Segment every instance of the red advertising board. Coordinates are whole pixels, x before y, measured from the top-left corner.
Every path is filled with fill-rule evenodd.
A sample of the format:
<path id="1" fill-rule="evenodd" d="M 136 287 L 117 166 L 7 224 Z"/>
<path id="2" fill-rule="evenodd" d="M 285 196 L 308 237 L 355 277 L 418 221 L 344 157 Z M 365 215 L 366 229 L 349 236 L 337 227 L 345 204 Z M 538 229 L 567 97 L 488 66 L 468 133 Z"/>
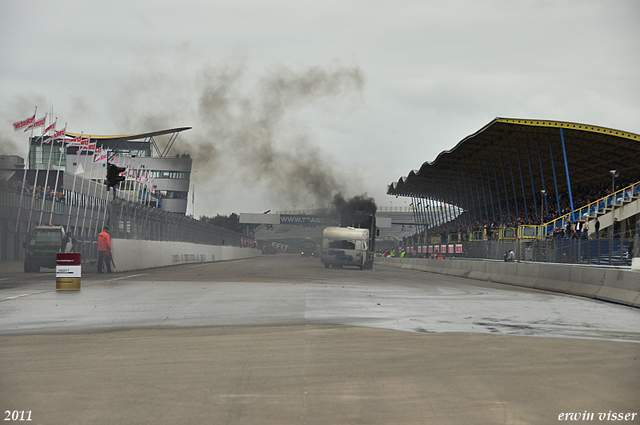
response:
<path id="1" fill-rule="evenodd" d="M 57 253 L 57 265 L 62 266 L 74 266 L 81 265 L 81 253 Z"/>

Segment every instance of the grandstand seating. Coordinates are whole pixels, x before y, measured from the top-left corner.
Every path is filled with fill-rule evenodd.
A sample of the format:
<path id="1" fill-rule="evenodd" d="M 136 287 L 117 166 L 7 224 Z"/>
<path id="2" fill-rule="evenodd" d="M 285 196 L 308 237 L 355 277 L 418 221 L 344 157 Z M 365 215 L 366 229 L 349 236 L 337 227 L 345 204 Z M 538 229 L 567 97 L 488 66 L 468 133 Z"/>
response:
<path id="1" fill-rule="evenodd" d="M 600 231 L 604 230 L 613 225 L 614 221 L 614 214 L 619 221 L 624 220 L 637 214 L 640 212 L 640 182 L 635 183 L 582 207 L 575 210 L 574 213 L 568 213 L 544 225 L 540 236 L 545 237 L 550 235 L 556 227 L 563 227 L 568 220 L 574 221 L 579 220 L 593 220 L 598 218 L 601 223 Z M 594 233 L 594 227 L 590 223 L 589 230 L 589 234 Z"/>

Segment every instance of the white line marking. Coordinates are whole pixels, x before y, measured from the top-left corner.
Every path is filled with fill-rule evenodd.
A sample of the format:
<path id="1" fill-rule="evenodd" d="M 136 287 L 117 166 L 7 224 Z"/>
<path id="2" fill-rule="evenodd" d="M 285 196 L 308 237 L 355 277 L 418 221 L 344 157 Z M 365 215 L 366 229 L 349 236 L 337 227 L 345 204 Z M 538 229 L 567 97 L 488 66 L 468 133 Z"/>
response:
<path id="1" fill-rule="evenodd" d="M 32 294 L 21 294 L 23 295 L 19 295 L 11 297 L 10 297 L 0 300 L 1 301 L 11 300 L 31 295 Z"/>
<path id="2" fill-rule="evenodd" d="M 205 266 L 211 264 L 209 263 L 200 263 L 200 264 L 189 267 L 187 268 L 190 269 L 197 268 Z"/>
<path id="3" fill-rule="evenodd" d="M 135 277 L 147 275 L 149 273 L 141 273 L 143 274 L 138 274 L 125 276 L 111 279 L 105 281 L 113 281 L 126 279 Z"/>

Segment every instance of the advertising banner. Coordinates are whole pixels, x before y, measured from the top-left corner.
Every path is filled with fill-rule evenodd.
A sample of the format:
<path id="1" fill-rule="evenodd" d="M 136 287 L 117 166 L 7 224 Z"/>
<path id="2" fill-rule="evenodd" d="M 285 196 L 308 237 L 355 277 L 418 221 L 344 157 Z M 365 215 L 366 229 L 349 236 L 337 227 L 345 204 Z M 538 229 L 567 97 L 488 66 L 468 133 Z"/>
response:
<path id="1" fill-rule="evenodd" d="M 314 226 L 317 224 L 330 223 L 330 220 L 326 217 L 310 215 L 300 215 L 284 214 L 280 214 L 280 224 L 298 225 L 307 226 Z"/>
<path id="2" fill-rule="evenodd" d="M 81 253 L 57 253 L 56 272 L 56 290 L 80 290 L 81 278 Z"/>

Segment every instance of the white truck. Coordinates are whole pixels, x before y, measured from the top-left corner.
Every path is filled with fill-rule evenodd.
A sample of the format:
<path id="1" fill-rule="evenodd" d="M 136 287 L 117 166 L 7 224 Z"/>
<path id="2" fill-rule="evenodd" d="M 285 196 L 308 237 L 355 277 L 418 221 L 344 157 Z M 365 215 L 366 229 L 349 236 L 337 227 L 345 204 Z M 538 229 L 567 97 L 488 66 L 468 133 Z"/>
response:
<path id="1" fill-rule="evenodd" d="M 370 230 L 365 228 L 343 227 L 326 227 L 323 233 L 323 237 L 321 261 L 327 268 L 331 266 L 337 268 L 344 266 L 355 266 L 361 269 L 373 267 L 373 247 Z"/>

